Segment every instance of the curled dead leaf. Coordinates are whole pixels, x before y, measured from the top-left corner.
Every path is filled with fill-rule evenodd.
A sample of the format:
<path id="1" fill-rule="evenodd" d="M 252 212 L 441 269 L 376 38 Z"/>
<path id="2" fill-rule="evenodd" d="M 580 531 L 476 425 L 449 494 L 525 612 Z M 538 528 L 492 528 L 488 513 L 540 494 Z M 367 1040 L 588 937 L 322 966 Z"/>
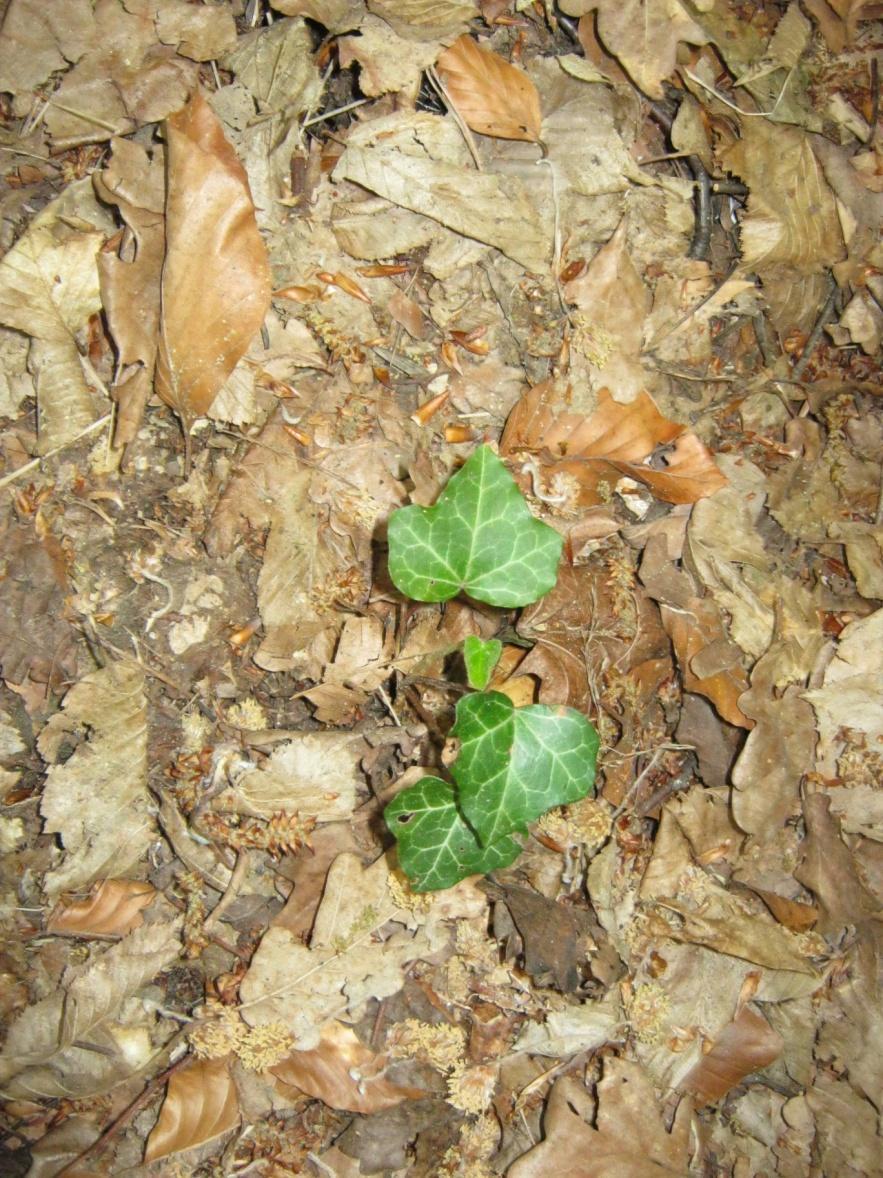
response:
<path id="1" fill-rule="evenodd" d="M 156 393 L 179 415 L 186 432 L 194 419 L 206 412 L 261 325 L 270 303 L 271 279 L 266 249 L 257 226 L 246 173 L 207 102 L 198 92 L 185 108 L 167 120 L 168 158 L 168 185 L 166 203 L 166 254 L 163 268 L 160 334 L 156 371 Z"/>
<path id="2" fill-rule="evenodd" d="M 536 142 L 540 137 L 542 118 L 538 93 L 529 76 L 494 53 L 481 49 L 471 37 L 463 35 L 439 57 L 436 68 L 448 94 L 457 111 L 472 130 L 493 137 Z"/>
<path id="3" fill-rule="evenodd" d="M 507 455 L 532 454 L 540 456 L 544 477 L 568 479 L 578 488 L 579 503 L 584 506 L 601 503 L 600 485 L 614 486 L 622 474 L 643 483 L 665 502 L 684 504 L 709 496 L 727 483 L 702 441 L 682 425 L 665 418 L 645 391 L 628 404 L 617 403 L 607 389 L 600 389 L 597 410 L 589 416 L 557 411 L 558 398 L 550 381 L 531 389 L 517 404 L 508 418 L 501 442 L 501 452 Z M 655 468 L 645 464 L 655 449 L 674 443 L 674 448 L 663 456 L 664 468 Z"/>
<path id="4" fill-rule="evenodd" d="M 125 935 L 143 923 L 142 910 L 151 903 L 156 893 L 154 888 L 148 882 L 125 879 L 109 879 L 96 884 L 88 897 L 82 900 L 58 902 L 46 922 L 46 931 L 56 933 L 62 932 L 83 935 Z"/>
<path id="5" fill-rule="evenodd" d="M 322 1028 L 319 1045 L 313 1050 L 292 1052 L 282 1063 L 270 1069 L 281 1090 L 293 1086 L 334 1108 L 364 1114 L 371 1114 L 391 1108 L 407 1099 L 419 1099 L 427 1094 L 421 1089 L 398 1085 L 387 1079 L 384 1074 L 387 1057 L 374 1052 L 360 1041 L 351 1027 L 333 1020 Z"/>
<path id="6" fill-rule="evenodd" d="M 240 1118 L 238 1094 L 230 1072 L 230 1056 L 219 1059 L 196 1061 L 178 1070 L 170 1077 L 166 1094 L 159 1117 L 148 1139 L 144 1161 L 149 1163 L 170 1155 L 194 1148 L 217 1138 L 236 1126 Z"/>

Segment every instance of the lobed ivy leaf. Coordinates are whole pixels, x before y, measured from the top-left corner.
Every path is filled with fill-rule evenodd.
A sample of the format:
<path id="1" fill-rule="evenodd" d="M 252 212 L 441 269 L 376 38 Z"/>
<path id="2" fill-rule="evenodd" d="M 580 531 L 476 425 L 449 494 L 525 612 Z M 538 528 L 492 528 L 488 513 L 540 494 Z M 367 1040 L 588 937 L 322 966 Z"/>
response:
<path id="1" fill-rule="evenodd" d="M 502 643 L 497 639 L 483 640 L 475 635 L 470 635 L 465 638 L 463 646 L 464 659 L 468 683 L 474 690 L 483 691 L 487 686 L 502 654 Z"/>
<path id="2" fill-rule="evenodd" d="M 460 740 L 460 752 L 450 770 L 457 786 L 457 801 L 468 824 L 475 831 L 482 846 L 489 847 L 553 807 L 581 799 L 593 789 L 599 740 L 595 729 L 581 713 L 571 708 L 534 705 L 516 709 L 510 699 L 499 691 L 465 696 L 457 704 L 455 724 L 450 734 Z"/>
<path id="3" fill-rule="evenodd" d="M 399 863 L 416 891 L 423 892 L 450 887 L 470 875 L 487 873 L 510 864 L 522 850 L 520 844 L 508 834 L 493 844 L 482 846 L 459 812 L 453 786 L 435 777 L 424 777 L 415 784 L 401 791 L 385 809 L 384 817 L 390 830 L 396 838 Z"/>
<path id="4" fill-rule="evenodd" d="M 523 497 L 504 464 L 488 445 L 477 448 L 462 468 L 449 481 L 434 507 L 411 506 L 392 512 L 389 522 L 389 573 L 398 590 L 415 600 L 434 602 L 448 600 L 462 589 L 475 599 L 507 609 L 535 602 L 555 585 L 563 540 L 556 531 L 532 516 Z"/>

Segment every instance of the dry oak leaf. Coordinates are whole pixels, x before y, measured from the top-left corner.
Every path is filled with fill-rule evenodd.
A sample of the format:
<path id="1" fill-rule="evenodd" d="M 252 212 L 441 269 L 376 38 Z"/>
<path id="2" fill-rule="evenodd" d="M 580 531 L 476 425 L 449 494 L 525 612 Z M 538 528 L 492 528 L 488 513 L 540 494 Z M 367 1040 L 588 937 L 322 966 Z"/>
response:
<path id="1" fill-rule="evenodd" d="M 647 485 L 659 499 L 674 503 L 691 503 L 712 494 L 727 483 L 704 444 L 681 424 L 666 420 L 646 391 L 625 405 L 615 401 L 607 389 L 600 389 L 597 410 L 589 417 L 557 410 L 560 403 L 551 382 L 545 382 L 529 391 L 511 412 L 501 439 L 501 454 L 516 456 L 523 453 L 537 453 L 544 462 L 543 472 L 546 477 L 569 476 L 579 487 L 579 502 L 586 506 L 601 503 L 600 483 L 614 486 L 622 474 Z M 656 469 L 645 464 L 655 448 L 673 443 L 675 449 L 666 456 L 666 468 Z"/>
<path id="2" fill-rule="evenodd" d="M 613 1058 L 605 1061 L 605 1075 L 598 1085 L 597 1129 L 587 1123 L 591 1114 L 587 1091 L 575 1077 L 563 1076 L 553 1087 L 544 1116 L 544 1141 L 527 1152 L 506 1172 L 509 1178 L 586 1178 L 681 1178 L 688 1172 L 691 1110 L 689 1099 L 679 1105 L 670 1134 L 666 1133 L 652 1085 L 638 1064 Z"/>
<path id="3" fill-rule="evenodd" d="M 690 1070 L 679 1085 L 683 1090 L 694 1093 L 701 1105 L 711 1103 L 720 1099 L 746 1076 L 771 1064 L 778 1058 L 784 1048 L 784 1040 L 761 1015 L 748 1006 L 743 1006 L 732 1021 L 717 1034 L 709 1050 Z"/>
<path id="4" fill-rule="evenodd" d="M 60 900 L 46 921 L 46 931 L 53 933 L 74 933 L 78 935 L 125 935 L 143 924 L 142 910 L 151 903 L 156 893 L 152 885 L 144 881 L 125 879 L 107 879 L 96 884 L 89 897 L 81 900 Z"/>
<path id="5" fill-rule="evenodd" d="M 615 56 L 641 90 L 650 97 L 658 99 L 663 97 L 662 82 L 671 75 L 676 65 L 678 44 L 683 41 L 693 45 L 704 45 L 711 39 L 678 0 L 565 0 L 561 7 L 566 14 L 582 17 L 597 8 L 598 32 L 605 48 Z M 713 5 L 706 0 L 702 0 L 695 7 L 701 11 L 708 11 Z"/>
<path id="6" fill-rule="evenodd" d="M 535 85 L 525 73 L 496 54 L 480 48 L 470 36 L 463 35 L 441 54 L 436 65 L 437 71 L 456 110 L 473 131 L 494 137 L 535 142 L 540 138 L 542 117 L 539 96 Z"/>
<path id="7" fill-rule="evenodd" d="M 236 1126 L 240 1119 L 238 1092 L 230 1072 L 231 1056 L 215 1060 L 197 1060 L 172 1074 L 158 1120 L 148 1139 L 145 1154 L 145 1162 L 149 1162 L 202 1145 L 219 1137 Z"/>
<path id="8" fill-rule="evenodd" d="M 271 278 L 267 252 L 257 226 L 246 173 L 207 102 L 198 92 L 186 107 L 166 121 L 168 172 L 166 204 L 166 250 L 162 278 L 160 335 L 156 367 L 156 393 L 181 419 L 186 433 L 195 418 L 204 415 L 261 326 L 270 304 Z"/>
<path id="9" fill-rule="evenodd" d="M 426 1095 L 425 1090 L 395 1084 L 384 1076 L 387 1057 L 376 1053 L 360 1041 L 352 1028 L 335 1020 L 322 1027 L 318 1047 L 308 1051 L 296 1051 L 270 1070 L 279 1083 L 280 1090 L 293 1086 L 333 1108 L 363 1114 L 372 1114 L 393 1107 L 407 1099 L 420 1099 Z"/>

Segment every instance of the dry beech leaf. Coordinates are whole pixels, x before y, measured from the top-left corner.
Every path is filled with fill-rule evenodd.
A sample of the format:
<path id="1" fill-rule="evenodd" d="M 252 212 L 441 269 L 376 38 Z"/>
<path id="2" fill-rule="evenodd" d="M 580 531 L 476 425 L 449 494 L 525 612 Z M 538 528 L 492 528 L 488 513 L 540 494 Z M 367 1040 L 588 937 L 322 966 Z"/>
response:
<path id="1" fill-rule="evenodd" d="M 166 1096 L 157 1122 L 149 1136 L 145 1152 L 145 1162 L 149 1163 L 179 1152 L 192 1149 L 215 1139 L 236 1126 L 240 1119 L 238 1093 L 230 1072 L 230 1056 L 219 1059 L 196 1061 L 174 1073 L 169 1080 Z"/>
<path id="2" fill-rule="evenodd" d="M 334 1020 L 322 1028 L 319 1045 L 314 1050 L 293 1052 L 279 1065 L 270 1069 L 283 1091 L 286 1086 L 293 1086 L 333 1108 L 363 1114 L 372 1114 L 392 1107 L 407 1099 L 420 1099 L 427 1094 L 421 1089 L 397 1085 L 384 1077 L 387 1057 L 374 1052 L 360 1041 L 351 1027 Z"/>
<path id="3" fill-rule="evenodd" d="M 125 445 L 133 440 L 152 389 L 160 308 L 160 288 L 165 242 L 164 201 L 165 197 L 164 157 L 159 150 L 151 158 L 143 147 L 131 140 L 118 138 L 112 141 L 112 158 L 103 170 L 92 175 L 95 191 L 102 201 L 116 205 L 135 242 L 134 257 L 125 256 L 126 234 L 115 235 L 97 255 L 102 304 L 117 350 L 119 375 L 111 392 L 118 405 L 113 443 Z"/>
<path id="4" fill-rule="evenodd" d="M 168 187 L 166 201 L 166 255 L 163 269 L 160 333 L 156 372 L 156 393 L 179 415 L 186 433 L 195 418 L 204 415 L 261 326 L 270 303 L 271 279 L 266 249 L 258 229 L 245 170 L 223 133 L 220 122 L 198 92 L 185 108 L 167 120 Z"/>
<path id="5" fill-rule="evenodd" d="M 130 1001 L 154 976 L 177 959 L 181 951 L 178 922 L 144 925 L 82 966 L 68 968 L 58 989 L 20 1013 L 12 1024 L 0 1058 L 0 1081 L 6 1094 L 29 1099 L 48 1097 L 87 1097 L 107 1092 L 152 1062 L 158 1048 L 150 1036 L 155 1027 L 155 1015 L 141 1008 L 140 1016 Z M 127 1007 L 127 1019 L 121 1012 Z"/>
<path id="6" fill-rule="evenodd" d="M 462 35 L 438 59 L 436 68 L 450 99 L 463 119 L 473 131 L 494 137 L 535 142 L 540 138 L 542 117 L 538 92 L 534 84 L 526 74 L 494 53 L 480 48 L 470 36 Z"/>
<path id="7" fill-rule="evenodd" d="M 691 1069 L 680 1083 L 681 1088 L 694 1094 L 701 1104 L 711 1103 L 720 1099 L 747 1075 L 763 1068 L 775 1061 L 783 1050 L 784 1042 L 781 1035 L 774 1031 L 763 1017 L 748 1006 L 743 1006 L 734 1019 L 720 1031 L 708 1052 Z"/>
<path id="8" fill-rule="evenodd" d="M 556 410 L 560 403 L 550 382 L 543 382 L 524 396 L 509 415 L 500 444 L 503 455 L 538 454 L 544 462 L 543 474 L 548 478 L 558 475 L 568 475 L 579 486 L 579 503 L 592 506 L 602 501 L 599 484 L 615 485 L 620 475 L 626 475 L 648 486 L 658 498 L 671 503 L 691 503 L 712 494 L 727 483 L 710 453 L 695 434 L 687 432 L 686 427 L 665 418 L 645 391 L 628 404 L 617 403 L 606 388 L 599 391 L 597 411 L 588 417 Z M 656 447 L 673 443 L 675 449 L 666 455 L 666 468 L 654 469 L 644 463 Z"/>
<path id="9" fill-rule="evenodd" d="M 562 7 L 566 13 L 582 16 L 593 9 L 597 9 L 598 32 L 605 48 L 615 56 L 641 90 L 651 98 L 663 98 L 663 82 L 675 69 L 679 42 L 695 45 L 705 45 L 710 38 L 678 0 L 566 0 Z M 704 1 L 695 6 L 703 11 L 712 6 Z"/>
<path id="10" fill-rule="evenodd" d="M 148 882 L 125 879 L 109 879 L 97 884 L 88 898 L 77 901 L 60 901 L 46 922 L 46 931 L 56 933 L 62 932 L 82 935 L 125 935 L 141 925 L 143 921 L 142 910 L 150 904 L 157 892 Z"/>

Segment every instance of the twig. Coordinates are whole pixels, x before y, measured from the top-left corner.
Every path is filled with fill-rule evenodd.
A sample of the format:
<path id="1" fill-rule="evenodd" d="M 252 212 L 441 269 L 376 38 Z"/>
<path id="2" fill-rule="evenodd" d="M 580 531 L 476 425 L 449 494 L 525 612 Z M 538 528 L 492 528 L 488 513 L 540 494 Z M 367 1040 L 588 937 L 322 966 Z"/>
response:
<path id="1" fill-rule="evenodd" d="M 751 112 L 743 109 L 728 99 L 713 87 L 709 85 L 687 68 L 683 68 L 682 72 L 692 81 L 704 89 L 724 105 L 744 117 L 769 117 L 775 114 L 781 102 L 796 67 L 792 67 L 787 74 L 775 103 L 769 111 L 761 111 Z"/>
<path id="2" fill-rule="evenodd" d="M 190 1057 L 186 1054 L 150 1081 L 138 1096 L 115 1118 L 104 1132 L 88 1147 L 56 1173 L 56 1178 L 62 1178 L 82 1168 L 85 1163 L 104 1151 L 109 1143 L 141 1110 L 152 1098 L 157 1089 L 163 1085 Z M 181 1030 L 163 1050 L 169 1052 L 186 1033 Z"/>
<path id="3" fill-rule="evenodd" d="M 39 467 L 41 463 L 74 445 L 85 437 L 99 430 L 111 421 L 112 414 L 108 413 L 86 427 L 74 437 L 26 463 L 9 474 L 0 479 L 0 489 L 18 480 Z"/>
<path id="4" fill-rule="evenodd" d="M 706 260 L 709 255 L 712 224 L 711 177 L 697 155 L 689 155 L 689 164 L 696 183 L 696 207 L 694 233 L 687 257 L 693 260 Z"/>
<path id="5" fill-rule="evenodd" d="M 469 128 L 461 116 L 442 81 L 433 66 L 426 71 L 427 78 L 442 98 L 461 132 L 479 173 L 484 170 L 480 159 L 475 141 Z"/>
<path id="6" fill-rule="evenodd" d="M 333 110 L 311 117 L 301 124 L 302 128 L 307 128 L 345 113 L 364 105 L 373 100 L 369 98 L 362 98 L 351 102 Z"/>
<path id="7" fill-rule="evenodd" d="M 204 922 L 204 928 L 207 932 L 210 926 L 214 926 L 221 918 L 237 897 L 246 876 L 249 863 L 249 857 L 247 849 L 240 849 L 230 879 L 222 896 Z"/>
<path id="8" fill-rule="evenodd" d="M 825 325 L 830 317 L 837 291 L 837 284 L 830 272 L 828 276 L 829 290 L 827 296 L 801 354 L 799 359 L 792 370 L 792 377 L 795 381 L 800 379 L 820 339 Z"/>

